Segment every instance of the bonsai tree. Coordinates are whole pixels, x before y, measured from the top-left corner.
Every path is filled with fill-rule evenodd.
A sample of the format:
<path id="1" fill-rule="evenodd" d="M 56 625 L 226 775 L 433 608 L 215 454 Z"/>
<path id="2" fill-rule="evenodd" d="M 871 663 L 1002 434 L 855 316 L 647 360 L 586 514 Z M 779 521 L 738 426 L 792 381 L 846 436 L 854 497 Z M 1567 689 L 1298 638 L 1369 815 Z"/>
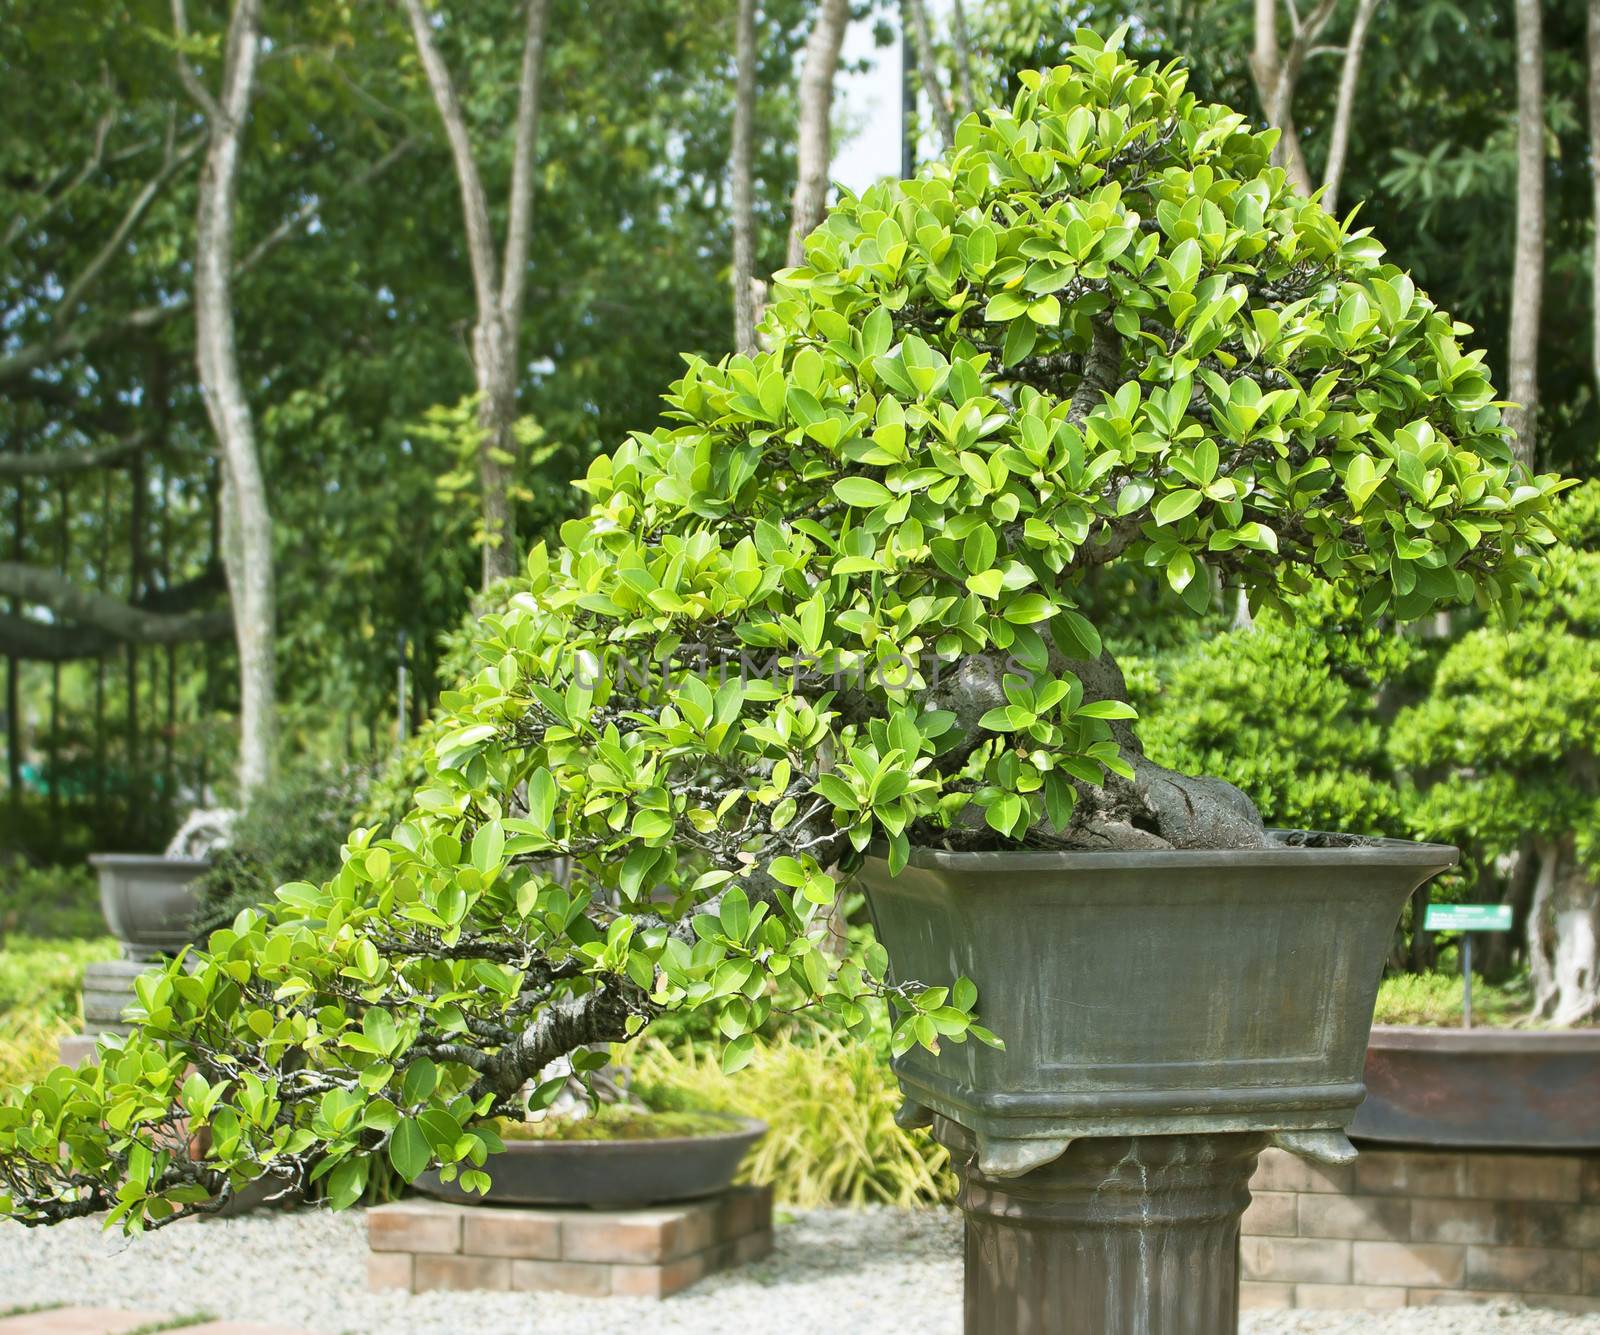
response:
<path id="1" fill-rule="evenodd" d="M 1594 687 L 1600 676 L 1600 485 L 1590 483 L 1561 502 L 1559 525 L 1569 543 L 1554 550 L 1545 592 L 1530 602 L 1524 619 L 1516 628 L 1484 627 L 1465 635 L 1442 657 L 1428 699 L 1398 716 L 1391 742 L 1391 751 L 1426 787 L 1416 824 L 1470 848 L 1482 888 L 1516 903 L 1524 924 L 1536 1015 L 1559 1024 L 1575 1024 L 1600 1012 L 1600 847 L 1594 842 L 1600 825 L 1600 706 Z"/>
<path id="2" fill-rule="evenodd" d="M 178 963 L 140 982 L 143 1029 L 90 1066 L 11 1093 L 0 1110 L 0 1211 L 34 1224 L 105 1209 L 130 1230 L 214 1207 L 250 1178 L 324 1179 L 334 1205 L 356 1200 L 377 1157 L 409 1181 L 432 1162 L 475 1188 L 497 1143 L 483 1119 L 542 1105 L 546 1065 L 569 1054 L 580 1070 L 664 1011 L 710 1007 L 739 1067 L 780 976 L 851 1024 L 875 996 L 895 1006 L 897 1046 L 984 1039 L 967 979 L 885 980 L 880 951 L 835 971 L 810 937 L 815 918 L 875 839 L 898 870 L 912 843 L 1100 849 L 1252 846 L 1264 840 L 1260 819 L 1237 788 L 1155 766 L 1140 749 L 1119 671 L 1077 603 L 1084 582 L 1115 561 L 1157 568 L 1181 605 L 1204 610 L 1225 580 L 1263 608 L 1320 583 L 1358 596 L 1361 616 L 1416 616 L 1461 599 L 1513 611 L 1536 574 L 1554 477 L 1531 478 L 1513 463 L 1482 357 L 1367 235 L 1294 194 L 1269 158 L 1276 135 L 1186 93 L 1181 68 L 1141 68 L 1087 33 L 1062 68 L 1026 75 L 1014 106 L 967 118 L 950 153 L 915 178 L 844 197 L 806 243 L 805 264 L 777 274 L 760 354 L 690 362 L 666 398 L 668 423 L 597 458 L 580 484 L 591 508 L 529 554 L 521 588 L 479 626 L 476 676 L 442 700 L 448 714 L 410 814 L 391 829 L 357 829 L 332 880 L 283 886 L 272 914 L 243 912 L 187 973 Z"/>

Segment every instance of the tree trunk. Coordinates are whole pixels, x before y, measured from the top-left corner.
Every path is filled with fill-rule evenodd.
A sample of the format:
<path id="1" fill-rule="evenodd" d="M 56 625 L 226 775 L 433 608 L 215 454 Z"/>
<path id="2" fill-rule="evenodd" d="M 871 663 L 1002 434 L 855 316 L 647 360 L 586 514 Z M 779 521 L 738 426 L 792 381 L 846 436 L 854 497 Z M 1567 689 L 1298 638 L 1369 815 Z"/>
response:
<path id="1" fill-rule="evenodd" d="M 1574 1025 L 1600 1012 L 1600 888 L 1576 859 L 1572 834 L 1557 840 L 1542 840 L 1537 846 L 1539 867 L 1527 924 L 1529 966 L 1533 982 L 1535 1014 L 1557 1025 Z"/>
<path id="2" fill-rule="evenodd" d="M 797 148 L 797 178 L 792 203 L 791 223 L 787 251 L 787 264 L 792 267 L 804 263 L 804 240 L 822 219 L 828 191 L 831 156 L 831 115 L 834 81 L 849 13 L 848 0 L 820 0 L 817 16 L 806 43 L 800 79 Z"/>
<path id="3" fill-rule="evenodd" d="M 1362 52 L 1371 22 L 1381 0 L 1359 0 L 1345 50 L 1330 137 L 1328 155 L 1323 174 L 1322 205 L 1331 213 L 1336 211 L 1340 184 L 1348 151 L 1349 133 L 1354 110 Z"/>
<path id="4" fill-rule="evenodd" d="M 23 795 L 22 772 L 23 722 L 21 717 L 20 660 L 13 654 L 7 656 L 7 756 L 10 797 L 13 808 L 19 810 Z M 13 559 L 20 564 L 25 561 L 26 479 L 18 478 L 13 499 L 13 532 L 12 543 Z M 16 614 L 20 609 L 20 601 L 13 597 L 8 602 L 11 613 Z"/>
<path id="5" fill-rule="evenodd" d="M 1278 0 L 1254 0 L 1254 47 L 1251 62 L 1252 72 L 1267 123 L 1281 132 L 1272 157 L 1273 163 L 1284 168 L 1293 187 L 1302 194 L 1310 195 L 1312 188 L 1310 176 L 1294 125 L 1292 107 L 1295 80 L 1298 70 L 1293 43 L 1289 58 L 1285 59 L 1281 51 L 1277 32 Z"/>
<path id="6" fill-rule="evenodd" d="M 403 0 L 417 50 L 450 146 L 460 194 L 477 309 L 473 351 L 480 434 L 478 450 L 483 552 L 482 585 L 515 574 L 520 565 L 512 492 L 518 456 L 515 428 L 519 371 L 519 335 L 532 228 L 533 186 L 549 0 L 527 0 L 504 254 L 497 261 L 486 193 L 471 145 L 465 116 L 449 71 L 435 41 L 431 20 L 420 0 Z"/>
<path id="7" fill-rule="evenodd" d="M 748 356 L 756 352 L 755 326 L 757 321 L 755 283 L 753 189 L 753 129 L 755 102 L 756 39 L 755 34 L 755 0 L 737 0 L 736 49 L 737 72 L 731 155 L 732 231 L 732 280 L 736 351 Z"/>
<path id="8" fill-rule="evenodd" d="M 1505 422 L 1512 433 L 1517 457 L 1531 468 L 1537 456 L 1538 348 L 1545 243 L 1544 192 L 1544 135 L 1541 14 L 1539 0 L 1516 0 L 1517 94 L 1517 203 L 1508 363 L 1508 397 L 1514 405 L 1506 411 Z"/>
<path id="9" fill-rule="evenodd" d="M 275 755 L 275 598 L 271 518 L 252 417 L 239 372 L 231 288 L 240 155 L 259 52 L 260 0 L 236 0 L 228 28 L 221 97 L 210 105 L 210 138 L 199 189 L 195 266 L 195 307 L 197 363 L 207 411 L 218 440 L 223 468 L 223 559 L 231 598 L 239 660 L 241 710 L 238 779 L 241 803 L 271 779 Z"/>
<path id="10" fill-rule="evenodd" d="M 928 99 L 933 120 L 940 137 L 941 148 L 946 150 L 953 144 L 955 127 L 954 118 L 935 63 L 931 29 L 924 0 L 903 0 L 905 12 L 911 20 L 919 73 L 924 93 Z"/>
<path id="11" fill-rule="evenodd" d="M 53 836 L 60 836 L 61 791 L 60 772 L 61 687 L 61 664 L 57 662 L 51 665 L 49 767 L 50 777 L 49 798 Z M 70 556 L 70 496 L 66 481 L 57 483 L 57 566 L 66 575 Z"/>
<path id="12" fill-rule="evenodd" d="M 978 108 L 972 80 L 970 40 L 962 0 L 952 0 L 951 19 L 959 103 L 955 110 L 957 119 L 963 119 Z"/>
<path id="13" fill-rule="evenodd" d="M 506 327 L 497 311 L 492 311 L 475 327 L 473 344 L 480 437 L 478 455 L 482 529 L 482 587 L 515 574 L 519 564 L 516 543 L 515 509 L 511 491 L 516 472 L 517 444 L 515 436 L 517 382 L 515 333 Z"/>
<path id="14" fill-rule="evenodd" d="M 1594 231 L 1591 260 L 1592 347 L 1591 356 L 1597 391 L 1600 391 L 1600 0 L 1588 0 L 1588 106 L 1592 200 L 1592 223 Z"/>

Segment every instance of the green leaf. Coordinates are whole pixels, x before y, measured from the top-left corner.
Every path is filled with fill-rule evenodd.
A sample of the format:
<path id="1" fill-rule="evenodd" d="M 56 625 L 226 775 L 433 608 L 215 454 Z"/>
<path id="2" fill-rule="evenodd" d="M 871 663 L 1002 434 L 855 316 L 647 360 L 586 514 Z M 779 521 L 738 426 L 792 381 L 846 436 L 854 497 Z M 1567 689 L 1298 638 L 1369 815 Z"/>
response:
<path id="1" fill-rule="evenodd" d="M 833 494 L 846 504 L 855 508 L 870 509 L 887 503 L 893 499 L 892 493 L 880 483 L 869 478 L 856 476 L 841 479 L 832 486 Z"/>
<path id="2" fill-rule="evenodd" d="M 1106 720 L 1134 719 L 1138 717 L 1137 711 L 1128 703 L 1116 700 L 1097 700 L 1085 704 L 1075 711 L 1075 715 Z"/>
<path id="3" fill-rule="evenodd" d="M 721 1068 L 725 1075 L 731 1075 L 749 1065 L 754 1053 L 754 1035 L 745 1034 L 729 1042 L 722 1051 Z"/>
<path id="4" fill-rule="evenodd" d="M 1030 624 L 1046 620 L 1052 617 L 1057 610 L 1055 604 L 1045 596 L 1036 592 L 1023 594 L 1010 600 L 1003 609 L 1003 615 L 1006 621 L 1016 624 Z"/>
<path id="5" fill-rule="evenodd" d="M 404 1119 L 399 1122 L 392 1132 L 388 1147 L 388 1157 L 396 1173 L 408 1184 L 412 1183 L 427 1167 L 432 1157 L 431 1147 L 419 1123 L 413 1119 Z"/>
<path id="6" fill-rule="evenodd" d="M 746 892 L 738 885 L 729 888 L 723 895 L 720 906 L 720 921 L 724 932 L 731 940 L 742 943 L 745 939 L 750 926 L 750 904 Z"/>
<path id="7" fill-rule="evenodd" d="M 1191 488 L 1183 488 L 1166 494 L 1154 505 L 1153 516 L 1156 523 L 1163 526 L 1177 523 L 1195 511 L 1202 499 L 1202 492 Z"/>
<path id="8" fill-rule="evenodd" d="M 985 309 L 984 320 L 989 323 L 1013 320 L 1027 312 L 1028 304 L 1024 298 L 1014 292 L 1001 292 L 990 299 Z"/>
<path id="9" fill-rule="evenodd" d="M 402 1098 L 405 1104 L 412 1105 L 419 1103 L 431 1095 L 437 1084 L 437 1068 L 432 1060 L 424 1056 L 414 1059 L 407 1068 L 402 1085 Z"/>

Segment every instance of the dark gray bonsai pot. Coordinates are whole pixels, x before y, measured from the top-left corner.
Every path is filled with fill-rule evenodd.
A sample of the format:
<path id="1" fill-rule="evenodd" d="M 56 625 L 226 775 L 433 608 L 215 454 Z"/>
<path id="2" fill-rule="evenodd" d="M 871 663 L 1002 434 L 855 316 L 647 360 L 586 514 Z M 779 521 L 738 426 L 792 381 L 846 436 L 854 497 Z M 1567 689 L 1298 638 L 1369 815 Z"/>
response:
<path id="1" fill-rule="evenodd" d="M 493 1183 L 485 1196 L 463 1192 L 455 1183 L 444 1184 L 433 1170 L 421 1174 L 415 1185 L 424 1193 L 452 1202 L 607 1208 L 630 1208 L 713 1196 L 729 1188 L 746 1152 L 767 1132 L 767 1125 L 759 1120 L 728 1116 L 726 1132 L 660 1139 L 575 1141 L 507 1140 L 505 1152 L 491 1157 L 486 1167 Z"/>
<path id="2" fill-rule="evenodd" d="M 148 958 L 156 954 L 174 952 L 191 942 L 200 899 L 192 884 L 210 865 L 205 859 L 171 858 L 158 855 L 95 854 L 88 859 L 98 872 L 102 912 L 111 931 L 123 943 L 125 952 L 133 958 Z"/>
<path id="3" fill-rule="evenodd" d="M 1534 1030 L 1427 1028 L 1376 1026 L 1372 1031 L 1364 1067 L 1368 1095 L 1350 1128 L 1351 1136 L 1379 1142 L 1460 1148 L 1539 1150 L 1600 1150 L 1600 1029 Z"/>
<path id="4" fill-rule="evenodd" d="M 1416 887 L 1457 859 L 1453 848 L 1380 839 L 1348 847 L 1294 846 L 1285 832 L 1272 832 L 1268 847 L 1206 851 L 952 853 L 918 848 L 897 877 L 880 857 L 869 857 L 862 874 L 875 925 L 895 978 L 941 984 L 965 974 L 977 984 L 980 1021 L 1006 1041 L 1006 1049 L 945 1041 L 937 1055 L 915 1046 L 893 1062 L 913 1123 L 941 1116 L 973 1133 L 977 1166 L 990 1178 L 1015 1177 L 1054 1160 L 1082 1138 L 1266 1132 L 1286 1147 L 1332 1159 L 1352 1154 L 1343 1136 L 1363 1096 L 1362 1069 L 1381 968 L 1403 905 Z"/>

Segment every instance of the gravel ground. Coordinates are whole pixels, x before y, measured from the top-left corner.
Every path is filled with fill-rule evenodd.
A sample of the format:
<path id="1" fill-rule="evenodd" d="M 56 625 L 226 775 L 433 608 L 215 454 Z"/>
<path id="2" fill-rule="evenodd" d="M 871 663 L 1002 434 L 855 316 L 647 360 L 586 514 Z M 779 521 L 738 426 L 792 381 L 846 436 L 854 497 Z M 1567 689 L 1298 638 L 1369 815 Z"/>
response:
<path id="1" fill-rule="evenodd" d="M 376 1294 L 365 1291 L 365 1230 L 361 1211 L 338 1215 L 307 1211 L 180 1225 L 132 1242 L 102 1232 L 93 1220 L 31 1231 L 0 1224 L 0 1308 L 33 1303 L 68 1302 L 272 1322 L 332 1335 L 545 1335 L 611 1335 L 619 1329 L 646 1335 L 876 1335 L 960 1335 L 959 1219 L 939 1212 L 823 1210 L 785 1217 L 774 1256 L 729 1274 L 714 1277 L 663 1303 L 630 1299 L 586 1299 L 534 1294 Z M 1437 1308 L 1384 1313 L 1249 1313 L 1243 1321 L 1242 1335 L 1600 1335 L 1600 1319 L 1507 1308 Z"/>

